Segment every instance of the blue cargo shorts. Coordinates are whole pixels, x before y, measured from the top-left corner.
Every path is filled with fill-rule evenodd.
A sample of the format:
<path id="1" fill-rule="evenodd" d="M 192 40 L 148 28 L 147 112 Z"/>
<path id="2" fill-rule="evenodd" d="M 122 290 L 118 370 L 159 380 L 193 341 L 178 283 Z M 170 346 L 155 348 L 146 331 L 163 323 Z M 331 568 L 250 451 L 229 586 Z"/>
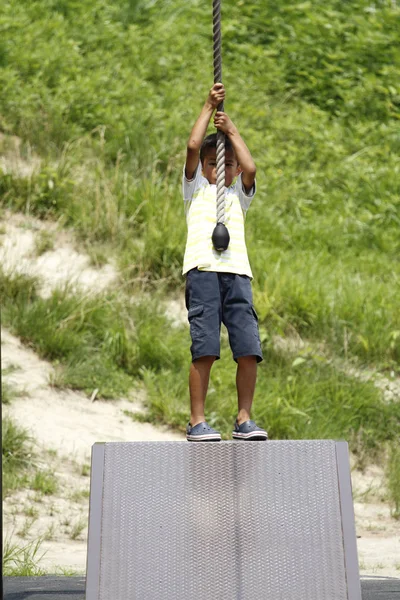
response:
<path id="1" fill-rule="evenodd" d="M 234 360 L 246 356 L 256 356 L 258 362 L 263 360 L 258 327 L 258 318 L 253 305 L 251 282 L 248 276 L 229 273 L 224 273 L 201 271 L 196 268 L 189 271 L 186 276 L 186 291 L 185 295 L 192 342 L 191 351 L 193 361 L 204 356 L 213 356 L 220 359 L 220 339 L 221 321 L 226 326 L 229 336 L 229 341 Z"/>

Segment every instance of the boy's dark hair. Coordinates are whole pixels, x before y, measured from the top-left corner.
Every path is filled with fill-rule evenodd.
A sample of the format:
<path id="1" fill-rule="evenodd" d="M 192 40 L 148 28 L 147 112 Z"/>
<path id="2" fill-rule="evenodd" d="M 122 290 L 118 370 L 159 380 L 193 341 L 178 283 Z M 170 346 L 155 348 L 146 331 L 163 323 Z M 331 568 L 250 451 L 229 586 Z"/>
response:
<path id="1" fill-rule="evenodd" d="M 200 160 L 203 165 L 204 158 L 209 154 L 210 149 L 216 149 L 217 145 L 217 133 L 213 133 L 204 138 L 200 150 Z M 225 150 L 234 152 L 232 144 L 229 138 L 225 135 Z"/>

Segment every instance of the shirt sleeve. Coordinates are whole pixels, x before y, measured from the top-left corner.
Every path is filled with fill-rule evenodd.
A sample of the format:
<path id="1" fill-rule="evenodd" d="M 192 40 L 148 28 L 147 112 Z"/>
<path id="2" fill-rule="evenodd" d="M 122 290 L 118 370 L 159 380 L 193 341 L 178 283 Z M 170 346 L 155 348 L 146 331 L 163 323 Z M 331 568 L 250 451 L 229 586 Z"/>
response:
<path id="1" fill-rule="evenodd" d="M 244 187 L 242 179 L 242 173 L 240 173 L 236 181 L 235 187 L 238 195 L 242 210 L 246 213 L 253 199 L 256 192 L 256 182 L 255 180 L 250 192 L 247 193 Z"/>
<path id="2" fill-rule="evenodd" d="M 202 180 L 201 164 L 199 159 L 199 162 L 193 175 L 192 179 L 188 180 L 186 177 L 185 172 L 186 164 L 183 169 L 182 186 L 182 193 L 184 202 L 186 203 L 191 201 L 196 190 L 199 187 Z"/>

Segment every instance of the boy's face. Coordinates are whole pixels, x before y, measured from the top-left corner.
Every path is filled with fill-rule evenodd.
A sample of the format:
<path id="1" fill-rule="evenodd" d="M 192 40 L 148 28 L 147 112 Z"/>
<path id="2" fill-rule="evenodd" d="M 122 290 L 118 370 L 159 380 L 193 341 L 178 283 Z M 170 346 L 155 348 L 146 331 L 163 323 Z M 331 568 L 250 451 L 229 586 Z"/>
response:
<path id="1" fill-rule="evenodd" d="M 202 166 L 202 171 L 205 178 L 212 184 L 216 184 L 217 169 L 216 168 L 216 149 L 210 149 L 206 156 L 204 158 Z M 229 187 L 232 183 L 234 179 L 240 172 L 240 168 L 234 153 L 231 151 L 225 151 L 225 186 Z"/>

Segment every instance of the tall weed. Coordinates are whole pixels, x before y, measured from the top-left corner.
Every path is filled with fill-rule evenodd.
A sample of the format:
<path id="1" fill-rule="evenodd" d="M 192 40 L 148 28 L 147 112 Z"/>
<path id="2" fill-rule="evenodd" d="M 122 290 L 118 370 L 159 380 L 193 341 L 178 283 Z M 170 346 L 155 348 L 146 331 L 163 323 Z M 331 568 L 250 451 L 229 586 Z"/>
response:
<path id="1" fill-rule="evenodd" d="M 396 519 L 400 519 L 400 448 L 398 438 L 395 442 L 391 444 L 389 451 L 389 459 L 386 470 L 389 495 L 393 508 L 392 514 Z"/>
<path id="2" fill-rule="evenodd" d="M 19 546 L 11 541 L 10 539 L 6 539 L 4 543 L 3 552 L 3 576 L 13 576 L 24 577 L 41 576 L 46 575 L 46 571 L 40 566 L 40 561 L 43 559 L 45 552 L 41 553 L 40 547 L 43 540 L 33 541 L 23 546 Z"/>
<path id="3" fill-rule="evenodd" d="M 32 441 L 26 430 L 20 427 L 7 417 L 4 417 L 2 424 L 2 454 L 3 476 L 3 498 L 13 490 L 27 484 L 29 472 L 34 464 L 35 456 L 32 445 Z"/>

